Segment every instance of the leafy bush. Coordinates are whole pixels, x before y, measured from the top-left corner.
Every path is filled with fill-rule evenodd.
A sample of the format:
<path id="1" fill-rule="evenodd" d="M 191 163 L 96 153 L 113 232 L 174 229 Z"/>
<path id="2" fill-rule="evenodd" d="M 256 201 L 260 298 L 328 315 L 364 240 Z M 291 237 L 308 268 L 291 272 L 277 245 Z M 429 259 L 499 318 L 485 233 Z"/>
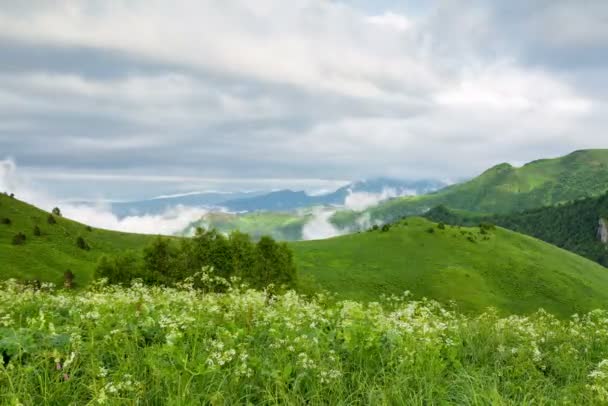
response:
<path id="1" fill-rule="evenodd" d="M 169 285 L 199 272 L 203 269 L 213 269 L 215 274 L 226 279 L 238 277 L 251 286 L 257 288 L 263 288 L 271 284 L 290 287 L 295 286 L 297 277 L 293 256 L 290 248 L 285 243 L 278 243 L 270 237 L 263 237 L 255 244 L 248 235 L 236 232 L 227 237 L 214 230 L 206 230 L 199 228 L 193 238 L 180 240 L 179 243 L 168 238 L 158 237 L 139 254 L 128 252 L 129 260 L 125 260 L 122 256 L 114 257 L 105 256 L 98 262 L 96 277 L 107 278 L 110 283 L 126 283 L 135 277 L 142 278 L 145 283 Z M 132 260 L 135 255 L 138 260 Z M 138 265 L 132 267 L 130 263 Z"/>
<path id="2" fill-rule="evenodd" d="M 390 231 L 391 225 L 389 224 L 384 224 L 381 229 L 382 232 L 386 232 Z"/>
<path id="3" fill-rule="evenodd" d="M 81 249 L 84 250 L 90 250 L 90 247 L 83 237 L 79 236 L 76 240 L 76 246 Z"/>
<path id="4" fill-rule="evenodd" d="M 12 222 L 10 218 L 6 217 L 1 219 L 0 220 L 0 224 L 9 225 L 11 225 Z"/>
<path id="5" fill-rule="evenodd" d="M 52 214 L 49 214 L 47 218 L 47 223 L 51 225 L 53 225 L 57 223 L 56 219 L 55 218 Z"/>
<path id="6" fill-rule="evenodd" d="M 12 242 L 13 245 L 21 245 L 25 244 L 26 240 L 26 236 L 24 233 L 20 232 L 13 237 Z"/>
<path id="7" fill-rule="evenodd" d="M 57 207 L 56 207 L 52 209 L 52 214 L 56 216 L 61 217 L 62 215 L 60 209 Z"/>
<path id="8" fill-rule="evenodd" d="M 36 236 L 41 236 L 41 230 L 39 226 L 37 225 L 35 225 L 33 231 L 33 235 Z"/>

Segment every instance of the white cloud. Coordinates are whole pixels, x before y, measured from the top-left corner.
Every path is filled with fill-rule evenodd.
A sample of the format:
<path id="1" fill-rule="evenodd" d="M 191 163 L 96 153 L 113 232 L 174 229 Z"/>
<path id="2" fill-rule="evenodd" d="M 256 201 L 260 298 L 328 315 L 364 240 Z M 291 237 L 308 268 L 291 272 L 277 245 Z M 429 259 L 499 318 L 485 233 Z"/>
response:
<path id="1" fill-rule="evenodd" d="M 302 236 L 304 240 L 313 240 L 330 238 L 344 234 L 345 232 L 340 230 L 329 221 L 331 217 L 336 211 L 333 210 L 317 208 L 313 210 L 312 217 L 305 225 L 302 230 Z"/>
<path id="2" fill-rule="evenodd" d="M 38 186 L 34 187 L 27 178 L 20 175 L 13 160 L 8 159 L 0 161 L 0 190 L 15 194 L 18 199 L 22 200 L 48 211 L 59 205 L 64 216 L 76 221 L 99 228 L 118 231 L 146 234 L 154 234 L 171 235 L 182 232 L 189 224 L 205 215 L 208 211 L 201 208 L 178 206 L 167 209 L 163 214 L 154 215 L 131 216 L 120 218 L 113 214 L 109 206 L 100 202 L 95 206 L 60 202 Z"/>
<path id="3" fill-rule="evenodd" d="M 416 192 L 411 190 L 398 190 L 394 188 L 384 188 L 381 193 L 357 192 L 350 192 L 345 199 L 344 206 L 348 209 L 356 211 L 362 211 L 390 198 L 405 196 L 412 196 L 416 195 Z"/>

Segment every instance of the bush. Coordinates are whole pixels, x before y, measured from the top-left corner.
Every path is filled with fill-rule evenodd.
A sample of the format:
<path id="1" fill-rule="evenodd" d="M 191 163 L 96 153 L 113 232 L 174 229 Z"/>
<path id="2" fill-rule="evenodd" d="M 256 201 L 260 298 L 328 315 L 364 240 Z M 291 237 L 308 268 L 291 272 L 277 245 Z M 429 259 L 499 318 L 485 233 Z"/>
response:
<path id="1" fill-rule="evenodd" d="M 54 209 L 53 207 L 52 214 L 59 217 L 63 216 L 62 215 L 60 209 L 58 207 L 55 207 Z"/>
<path id="2" fill-rule="evenodd" d="M 86 226 L 86 231 L 90 232 L 94 231 L 93 230 L 91 226 Z"/>
<path id="3" fill-rule="evenodd" d="M 382 232 L 386 232 L 390 231 L 391 226 L 389 225 L 391 224 L 384 224 L 381 229 Z"/>
<path id="4" fill-rule="evenodd" d="M 35 227 L 34 225 L 33 234 L 35 236 L 41 236 L 41 230 L 37 224 Z"/>
<path id="5" fill-rule="evenodd" d="M 2 218 L 0 221 L 1 224 L 7 225 L 11 225 L 12 222 L 10 218 Z"/>
<path id="6" fill-rule="evenodd" d="M 55 218 L 52 214 L 49 214 L 47 218 L 47 223 L 53 225 L 57 223 L 56 219 Z"/>
<path id="7" fill-rule="evenodd" d="M 430 235 L 431 234 L 435 233 L 435 228 L 431 227 L 427 229 L 427 231 Z"/>
<path id="8" fill-rule="evenodd" d="M 76 240 L 76 246 L 81 249 L 84 250 L 89 250 L 90 248 L 90 247 L 84 239 L 83 237 L 79 236 Z"/>
<path id="9" fill-rule="evenodd" d="M 446 227 L 444 223 L 439 223 L 437 227 L 437 228 L 441 230 L 445 230 Z"/>
<path id="10" fill-rule="evenodd" d="M 69 270 L 67 270 L 64 274 L 64 288 L 68 289 L 72 289 L 74 287 L 74 283 L 75 275 Z"/>
<path id="11" fill-rule="evenodd" d="M 21 245 L 25 244 L 26 240 L 26 236 L 24 233 L 20 232 L 13 237 L 12 244 L 15 245 Z"/>

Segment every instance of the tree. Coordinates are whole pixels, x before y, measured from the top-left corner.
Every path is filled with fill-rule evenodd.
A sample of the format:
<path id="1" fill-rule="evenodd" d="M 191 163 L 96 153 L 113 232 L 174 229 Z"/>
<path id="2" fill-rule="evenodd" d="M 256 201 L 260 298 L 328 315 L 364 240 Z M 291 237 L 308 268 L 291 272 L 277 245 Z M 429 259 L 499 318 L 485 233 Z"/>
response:
<path id="1" fill-rule="evenodd" d="M 391 226 L 389 225 L 391 224 L 384 224 L 381 229 L 382 232 L 386 232 L 390 231 Z"/>
<path id="2" fill-rule="evenodd" d="M 144 267 L 148 274 L 146 277 L 150 282 L 165 283 L 170 281 L 170 277 L 172 266 L 172 257 L 175 257 L 168 240 L 158 236 L 149 246 L 144 249 Z"/>
<path id="3" fill-rule="evenodd" d="M 114 284 L 121 284 L 128 283 L 132 280 L 143 276 L 141 256 L 132 251 L 125 251 L 125 252 L 112 256 L 104 255 L 99 260 L 95 272 L 95 278 L 107 278 L 109 283 Z"/>
<path id="4" fill-rule="evenodd" d="M 39 226 L 37 225 L 35 225 L 33 231 L 33 235 L 36 236 L 41 236 L 41 230 Z"/>
<path id="5" fill-rule="evenodd" d="M 256 262 L 255 266 L 256 270 L 254 283 L 256 287 L 261 288 L 268 286 L 269 284 L 282 285 L 284 284 L 290 286 L 295 283 L 296 269 L 293 260 L 293 255 L 286 243 L 278 244 L 275 240 L 267 236 L 263 236 L 258 242 L 256 246 Z"/>
<path id="6" fill-rule="evenodd" d="M 255 261 L 256 257 L 255 250 L 255 246 L 251 240 L 251 237 L 247 234 L 236 231 L 229 235 L 229 241 L 232 257 L 232 264 L 233 274 L 243 279 L 244 281 L 252 283 L 255 279 Z"/>
<path id="7" fill-rule="evenodd" d="M 60 209 L 57 207 L 56 207 L 52 209 L 52 214 L 56 216 L 61 217 L 62 215 Z"/>
<path id="8" fill-rule="evenodd" d="M 20 232 L 13 237 L 12 244 L 15 245 L 21 245 L 25 244 L 26 240 L 26 236 L 24 233 Z"/>
<path id="9" fill-rule="evenodd" d="M 57 222 L 53 215 L 51 214 L 49 214 L 47 218 L 47 223 L 53 225 L 57 223 Z"/>
<path id="10" fill-rule="evenodd" d="M 76 246 L 81 249 L 84 250 L 90 250 L 90 247 L 87 242 L 86 242 L 82 236 L 78 236 L 76 240 Z"/>

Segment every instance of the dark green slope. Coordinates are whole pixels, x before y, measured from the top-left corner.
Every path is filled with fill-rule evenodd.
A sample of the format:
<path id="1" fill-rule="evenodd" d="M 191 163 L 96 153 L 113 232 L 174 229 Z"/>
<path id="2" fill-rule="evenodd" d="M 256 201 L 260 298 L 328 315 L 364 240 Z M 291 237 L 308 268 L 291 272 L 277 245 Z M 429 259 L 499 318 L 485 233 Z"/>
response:
<path id="1" fill-rule="evenodd" d="M 565 315 L 605 306 L 608 302 L 608 269 L 581 257 L 533 238 L 500 228 L 481 234 L 479 228 L 446 227 L 443 231 L 435 224 L 421 218 L 410 218 L 395 225 L 387 232 L 378 231 L 359 233 L 327 240 L 311 241 L 292 244 L 300 273 L 304 279 L 311 278 L 317 286 L 337 293 L 340 298 L 375 300 L 382 294 L 399 294 L 408 289 L 418 297 L 424 296 L 446 302 L 453 300 L 464 310 L 478 312 L 491 305 L 505 312 L 528 313 L 542 307 L 556 314 Z"/>
<path id="2" fill-rule="evenodd" d="M 608 267 L 608 246 L 600 241 L 598 234 L 600 219 L 608 219 L 608 193 L 598 197 L 581 199 L 573 202 L 503 215 L 480 215 L 468 212 L 459 212 L 440 205 L 426 213 L 425 217 L 438 222 L 460 225 L 473 225 L 485 222 L 496 224 L 514 231 L 529 235 L 578 254 Z"/>
<path id="3" fill-rule="evenodd" d="M 395 199 L 361 213 L 344 212 L 336 215 L 333 220 L 336 225 L 347 226 L 354 224 L 357 218 L 364 216 L 383 222 L 391 222 L 408 215 L 418 215 L 438 205 L 444 205 L 450 208 L 486 213 L 507 213 L 546 206 L 590 196 L 596 196 L 608 191 L 608 149 L 577 151 L 562 158 L 540 160 L 529 163 L 520 168 L 515 168 L 508 164 L 500 164 L 490 169 L 471 181 L 446 188 L 431 194 L 410 198 Z"/>
<path id="4" fill-rule="evenodd" d="M 48 213 L 16 199 L 0 194 L 0 223 L 5 218 L 10 219 L 11 225 L 0 224 L 0 274 L 1 278 L 37 279 L 45 281 L 61 282 L 65 271 L 69 269 L 76 275 L 76 283 L 85 284 L 90 281 L 98 258 L 105 253 L 129 249 L 139 249 L 148 244 L 152 236 L 123 233 L 97 229 L 88 230 L 85 225 L 63 218 L 55 216 L 57 224 L 52 225 L 47 222 Z M 25 245 L 12 245 L 12 239 L 19 231 L 26 235 Z M 82 250 L 76 246 L 76 240 L 79 236 L 84 237 L 91 250 Z M 42 236 L 34 236 L 33 230 L 36 225 L 41 229 Z"/>

